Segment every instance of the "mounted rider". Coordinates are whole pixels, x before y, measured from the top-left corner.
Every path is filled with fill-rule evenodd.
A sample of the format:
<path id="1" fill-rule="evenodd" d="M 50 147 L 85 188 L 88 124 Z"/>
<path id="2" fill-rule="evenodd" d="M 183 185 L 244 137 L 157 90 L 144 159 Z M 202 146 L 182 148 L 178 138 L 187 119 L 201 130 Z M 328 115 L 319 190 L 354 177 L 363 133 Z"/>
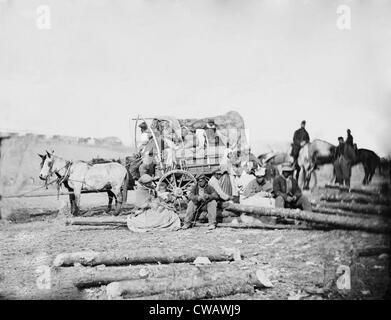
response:
<path id="1" fill-rule="evenodd" d="M 297 161 L 301 147 L 302 147 L 307 143 L 309 143 L 310 139 L 309 135 L 305 128 L 306 124 L 306 120 L 301 121 L 301 127 L 294 132 L 293 139 L 291 155 L 294 160 L 294 162 L 297 166 Z"/>

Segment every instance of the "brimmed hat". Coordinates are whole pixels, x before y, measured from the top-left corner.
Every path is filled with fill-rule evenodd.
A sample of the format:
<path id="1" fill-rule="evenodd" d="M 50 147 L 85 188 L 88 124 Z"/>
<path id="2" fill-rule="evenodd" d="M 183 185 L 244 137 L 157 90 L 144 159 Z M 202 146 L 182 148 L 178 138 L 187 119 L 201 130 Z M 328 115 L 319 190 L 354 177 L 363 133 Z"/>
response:
<path id="1" fill-rule="evenodd" d="M 143 122 L 141 123 L 137 126 L 143 129 L 147 129 L 148 127 L 146 123 L 147 122 Z"/>
<path id="2" fill-rule="evenodd" d="M 222 172 L 221 168 L 217 167 L 219 168 L 215 168 L 213 171 L 213 175 L 214 174 L 218 173 L 223 174 L 223 170 Z"/>
<path id="3" fill-rule="evenodd" d="M 264 177 L 266 174 L 266 170 L 265 168 L 261 168 L 259 169 L 256 171 L 255 171 L 254 175 L 257 177 Z"/>
<path id="4" fill-rule="evenodd" d="M 294 171 L 294 169 L 291 165 L 290 163 L 286 163 L 288 164 L 283 164 L 282 167 L 281 171 L 283 172 L 286 171 Z"/>
<path id="5" fill-rule="evenodd" d="M 204 174 L 200 174 L 196 179 L 197 181 L 204 180 L 206 181 L 207 180 L 205 175 Z"/>
<path id="6" fill-rule="evenodd" d="M 264 163 L 266 163 L 277 156 L 276 155 L 275 153 L 269 153 L 263 160 Z"/>

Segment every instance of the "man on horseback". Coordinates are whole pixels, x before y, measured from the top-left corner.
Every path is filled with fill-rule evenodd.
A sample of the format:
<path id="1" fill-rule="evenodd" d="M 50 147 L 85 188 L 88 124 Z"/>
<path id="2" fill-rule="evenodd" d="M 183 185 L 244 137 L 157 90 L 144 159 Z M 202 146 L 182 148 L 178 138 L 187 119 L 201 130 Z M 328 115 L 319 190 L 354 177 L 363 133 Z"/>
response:
<path id="1" fill-rule="evenodd" d="M 292 147 L 291 151 L 291 155 L 293 158 L 294 163 L 296 171 L 296 181 L 298 178 L 299 170 L 297 161 L 301 147 L 302 147 L 307 143 L 309 143 L 310 139 L 309 135 L 305 128 L 306 124 L 306 122 L 304 119 L 301 123 L 301 127 L 294 132 L 293 139 Z"/>
<path id="2" fill-rule="evenodd" d="M 346 144 L 352 146 L 350 147 L 354 147 L 353 138 L 353 136 L 351 134 L 351 130 L 349 129 L 347 129 L 347 133 Z"/>

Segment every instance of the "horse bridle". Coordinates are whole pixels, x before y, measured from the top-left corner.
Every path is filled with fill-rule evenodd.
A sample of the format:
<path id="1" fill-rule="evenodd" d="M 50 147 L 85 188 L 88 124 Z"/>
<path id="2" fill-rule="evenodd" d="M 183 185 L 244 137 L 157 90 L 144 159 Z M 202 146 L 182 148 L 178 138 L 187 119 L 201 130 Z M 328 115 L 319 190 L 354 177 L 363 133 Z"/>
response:
<path id="1" fill-rule="evenodd" d="M 47 189 L 48 183 L 48 179 L 54 174 L 56 174 L 57 178 L 57 189 L 59 190 L 61 184 L 69 178 L 71 165 L 72 165 L 72 161 L 70 161 L 66 160 L 66 165 L 61 168 L 57 170 L 53 171 L 53 167 L 55 156 L 53 156 L 53 159 L 48 166 L 49 166 L 49 173 L 46 179 L 45 180 L 45 185 Z M 59 172 L 61 170 L 65 168 L 66 170 L 64 176 L 61 176 Z"/>

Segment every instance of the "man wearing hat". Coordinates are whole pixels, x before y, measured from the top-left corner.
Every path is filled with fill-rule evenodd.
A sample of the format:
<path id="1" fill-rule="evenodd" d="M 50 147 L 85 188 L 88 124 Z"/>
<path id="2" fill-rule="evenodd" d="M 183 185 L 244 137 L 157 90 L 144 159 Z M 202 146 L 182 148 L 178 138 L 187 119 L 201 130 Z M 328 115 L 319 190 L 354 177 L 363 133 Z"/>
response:
<path id="1" fill-rule="evenodd" d="M 276 198 L 275 203 L 276 208 L 299 208 L 306 211 L 313 211 L 310 203 L 306 196 L 303 195 L 299 186 L 298 185 L 297 180 L 293 178 L 293 174 L 294 168 L 289 164 L 284 164 L 282 167 L 282 174 L 275 178 L 273 184 L 273 191 Z"/>
<path id="2" fill-rule="evenodd" d="M 352 163 L 354 162 L 356 157 L 353 147 L 345 143 L 343 137 L 338 137 L 338 145 L 335 150 L 334 159 L 334 167 L 336 178 L 336 183 L 343 185 L 350 186 L 351 168 Z"/>
<path id="3" fill-rule="evenodd" d="M 250 197 L 254 195 L 262 192 L 266 196 L 271 197 L 271 192 L 273 191 L 273 187 L 271 183 L 271 182 L 265 180 L 266 174 L 266 169 L 264 168 L 260 168 L 259 170 L 255 171 L 254 176 L 255 174 L 255 179 L 251 180 L 244 189 L 243 193 L 243 197 L 246 198 Z"/>
<path id="4" fill-rule="evenodd" d="M 204 129 L 209 143 L 210 145 L 214 146 L 219 144 L 218 137 L 216 133 L 217 128 L 213 119 L 208 119 L 207 123 Z"/>
<path id="5" fill-rule="evenodd" d="M 306 120 L 301 121 L 301 127 L 294 132 L 293 138 L 293 142 L 291 151 L 291 155 L 293 158 L 295 166 L 296 164 L 297 166 L 297 159 L 299 155 L 300 150 L 302 146 L 310 141 L 310 138 L 308 133 L 305 128 L 306 124 Z"/>
<path id="6" fill-rule="evenodd" d="M 146 122 L 143 122 L 138 125 L 138 126 L 141 130 L 140 141 L 138 148 L 140 152 L 142 152 L 144 148 L 148 143 L 151 137 L 149 133 L 148 132 L 148 124 L 147 126 Z"/>
<path id="7" fill-rule="evenodd" d="M 227 172 L 227 169 L 221 167 L 214 170 L 213 175 L 209 180 L 208 185 L 212 187 L 216 192 L 219 196 L 219 199 L 223 201 L 228 201 L 233 199 L 233 197 L 224 192 L 220 184 L 221 178 L 224 173 Z"/>
<path id="8" fill-rule="evenodd" d="M 193 222 L 195 218 L 195 214 L 197 210 L 207 211 L 208 221 L 209 225 L 209 229 L 216 229 L 216 223 L 217 201 L 220 197 L 212 187 L 208 185 L 205 175 L 200 175 L 197 180 L 197 182 L 191 189 L 188 197 L 190 201 L 189 201 L 184 222 L 182 229 L 187 229 L 191 227 Z"/>
<path id="9" fill-rule="evenodd" d="M 353 140 L 353 136 L 351 134 L 351 130 L 349 129 L 347 129 L 347 133 L 346 144 L 351 146 L 352 148 L 354 145 Z"/>

